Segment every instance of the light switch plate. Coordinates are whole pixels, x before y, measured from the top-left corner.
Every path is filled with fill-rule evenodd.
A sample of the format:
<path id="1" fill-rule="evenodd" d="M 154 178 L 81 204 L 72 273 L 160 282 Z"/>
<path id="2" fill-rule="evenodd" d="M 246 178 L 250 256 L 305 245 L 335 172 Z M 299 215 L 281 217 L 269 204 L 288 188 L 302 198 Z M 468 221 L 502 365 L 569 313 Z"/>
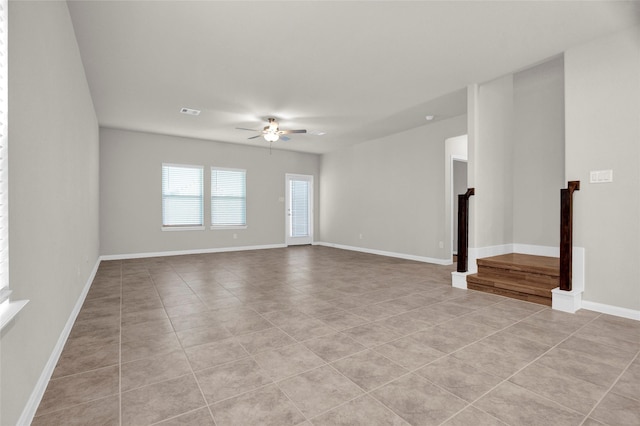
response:
<path id="1" fill-rule="evenodd" d="M 591 171 L 590 173 L 590 183 L 609 183 L 613 181 L 613 170 L 610 169 L 608 170 Z"/>

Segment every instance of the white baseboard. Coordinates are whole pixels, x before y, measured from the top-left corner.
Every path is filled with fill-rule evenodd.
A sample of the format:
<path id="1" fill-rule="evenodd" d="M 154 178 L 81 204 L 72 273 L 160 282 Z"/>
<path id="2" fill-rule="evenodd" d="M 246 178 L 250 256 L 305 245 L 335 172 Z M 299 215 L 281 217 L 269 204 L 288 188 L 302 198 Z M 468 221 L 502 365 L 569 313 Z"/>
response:
<path id="1" fill-rule="evenodd" d="M 513 244 L 505 244 L 503 245 L 489 246 L 477 248 L 468 248 L 468 273 L 470 274 L 477 273 L 477 259 L 481 258 L 494 256 L 511 253 L 513 252 Z"/>
<path id="2" fill-rule="evenodd" d="M 99 257 L 84 286 L 65 325 L 49 358 L 34 388 L 18 421 L 17 425 L 28 425 L 32 422 L 55 368 L 57 364 L 76 319 L 84 303 L 86 297 L 100 265 L 101 260 Z"/>
<path id="3" fill-rule="evenodd" d="M 640 321 L 640 310 L 636 310 L 614 306 L 590 301 L 582 300 L 582 308 L 588 310 L 611 315 L 630 319 Z"/>
<path id="4" fill-rule="evenodd" d="M 105 255 L 101 256 L 101 260 L 119 260 L 132 259 L 156 257 L 174 256 L 196 254 L 218 253 L 223 252 L 245 251 L 252 250 L 257 250 L 279 248 L 286 248 L 287 244 L 272 244 L 270 245 L 247 246 L 199 249 L 173 251 L 155 252 L 136 253 L 109 255 Z"/>
<path id="5" fill-rule="evenodd" d="M 315 242 L 312 244 L 335 248 L 372 254 L 403 259 L 435 264 L 442 265 L 452 265 L 452 259 L 442 259 L 419 256 L 401 253 L 391 252 L 373 249 L 331 243 L 323 242 Z"/>
<path id="6" fill-rule="evenodd" d="M 533 245 L 527 244 L 513 243 L 513 252 L 518 253 L 532 255 L 552 257 L 559 257 L 559 247 Z"/>

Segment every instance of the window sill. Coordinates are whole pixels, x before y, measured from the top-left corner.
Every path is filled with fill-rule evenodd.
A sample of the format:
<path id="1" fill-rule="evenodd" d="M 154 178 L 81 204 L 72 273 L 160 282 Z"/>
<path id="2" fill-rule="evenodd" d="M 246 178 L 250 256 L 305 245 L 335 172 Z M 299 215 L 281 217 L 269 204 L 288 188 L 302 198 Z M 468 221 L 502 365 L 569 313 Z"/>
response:
<path id="1" fill-rule="evenodd" d="M 232 225 L 226 226 L 222 225 L 218 225 L 216 226 L 212 226 L 211 225 L 210 230 L 231 230 L 246 229 L 249 227 L 246 225 Z"/>
<path id="2" fill-rule="evenodd" d="M 203 226 L 186 226 L 184 227 L 161 227 L 162 231 L 194 231 L 203 230 L 206 228 Z"/>
<path id="3" fill-rule="evenodd" d="M 10 323 L 13 318 L 20 312 L 29 301 L 30 300 L 19 300 L 17 301 L 7 301 L 0 305 L 0 330 L 4 329 L 5 326 Z"/>

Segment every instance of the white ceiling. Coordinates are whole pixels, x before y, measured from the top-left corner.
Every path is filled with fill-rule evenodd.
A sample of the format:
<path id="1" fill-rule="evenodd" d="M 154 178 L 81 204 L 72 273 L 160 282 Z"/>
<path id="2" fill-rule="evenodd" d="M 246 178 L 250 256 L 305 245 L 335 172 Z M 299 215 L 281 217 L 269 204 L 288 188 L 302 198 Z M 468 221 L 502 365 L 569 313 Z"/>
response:
<path id="1" fill-rule="evenodd" d="M 69 7 L 100 125 L 104 126 L 260 146 L 268 145 L 262 138 L 247 140 L 252 134 L 234 127 L 262 128 L 268 116 L 279 118 L 281 128 L 325 131 L 327 135 L 292 135 L 291 141 L 274 143 L 274 148 L 320 153 L 423 125 L 427 114 L 434 114 L 438 120 L 466 112 L 466 85 L 504 75 L 561 54 L 566 49 L 640 22 L 640 2 L 556 1 L 410 1 L 277 2 L 265 1 L 175 1 L 69 1 Z M 182 106 L 203 111 L 198 117 L 178 113 Z"/>

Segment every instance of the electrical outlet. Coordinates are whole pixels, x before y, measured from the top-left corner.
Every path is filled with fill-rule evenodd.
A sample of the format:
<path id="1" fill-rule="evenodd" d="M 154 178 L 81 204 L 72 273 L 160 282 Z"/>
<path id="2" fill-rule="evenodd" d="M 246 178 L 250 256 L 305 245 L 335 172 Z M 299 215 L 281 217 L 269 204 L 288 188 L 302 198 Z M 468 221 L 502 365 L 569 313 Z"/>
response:
<path id="1" fill-rule="evenodd" d="M 363 239 L 363 235 L 361 232 L 359 235 L 359 239 L 363 240 L 361 239 Z"/>
<path id="2" fill-rule="evenodd" d="M 440 241 L 439 244 L 439 248 L 442 248 L 440 249 L 444 248 L 444 246 L 443 241 Z"/>
<path id="3" fill-rule="evenodd" d="M 235 232 L 233 235 L 233 239 L 237 239 L 237 235 Z"/>

